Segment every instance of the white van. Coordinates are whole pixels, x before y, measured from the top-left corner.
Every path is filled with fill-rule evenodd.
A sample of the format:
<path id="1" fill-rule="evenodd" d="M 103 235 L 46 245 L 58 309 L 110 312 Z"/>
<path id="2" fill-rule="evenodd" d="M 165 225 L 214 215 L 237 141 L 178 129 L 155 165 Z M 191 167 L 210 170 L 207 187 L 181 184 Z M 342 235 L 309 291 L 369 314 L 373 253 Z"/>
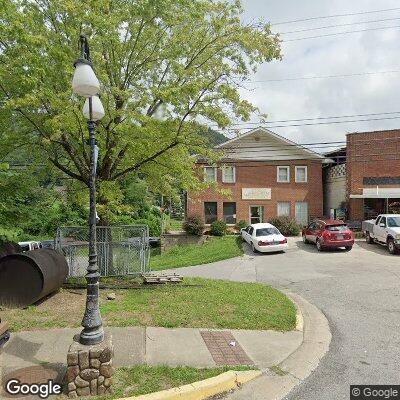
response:
<path id="1" fill-rule="evenodd" d="M 27 241 L 25 242 L 20 242 L 18 243 L 22 250 L 23 251 L 27 251 L 36 250 L 40 248 L 41 247 L 39 242 L 35 241 Z"/>

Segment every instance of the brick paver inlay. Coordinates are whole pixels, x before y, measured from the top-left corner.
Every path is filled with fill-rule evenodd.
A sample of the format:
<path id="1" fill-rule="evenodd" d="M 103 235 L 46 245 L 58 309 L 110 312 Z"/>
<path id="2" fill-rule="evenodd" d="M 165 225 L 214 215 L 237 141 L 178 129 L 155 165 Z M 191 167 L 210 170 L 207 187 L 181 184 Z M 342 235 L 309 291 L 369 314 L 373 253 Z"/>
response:
<path id="1" fill-rule="evenodd" d="M 254 363 L 245 352 L 238 342 L 234 337 L 230 331 L 216 331 L 210 330 L 208 331 L 200 331 L 201 335 L 212 357 L 217 365 L 254 365 Z"/>

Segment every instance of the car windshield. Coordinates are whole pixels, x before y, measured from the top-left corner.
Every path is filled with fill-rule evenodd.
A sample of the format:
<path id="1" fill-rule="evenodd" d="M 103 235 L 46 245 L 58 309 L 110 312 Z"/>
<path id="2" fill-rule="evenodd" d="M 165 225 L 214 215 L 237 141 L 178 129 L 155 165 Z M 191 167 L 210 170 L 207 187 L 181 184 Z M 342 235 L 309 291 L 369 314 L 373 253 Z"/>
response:
<path id="1" fill-rule="evenodd" d="M 325 229 L 329 231 L 341 232 L 345 231 L 349 229 L 347 225 L 329 225 L 331 226 L 326 226 L 326 228 Z"/>
<path id="2" fill-rule="evenodd" d="M 281 234 L 280 233 L 278 229 L 274 227 L 269 227 L 271 228 L 265 228 L 257 229 L 256 231 L 256 235 L 257 237 L 261 236 L 265 236 L 277 234 Z"/>
<path id="3" fill-rule="evenodd" d="M 400 227 L 400 217 L 388 217 L 387 220 L 387 226 L 390 227 Z"/>

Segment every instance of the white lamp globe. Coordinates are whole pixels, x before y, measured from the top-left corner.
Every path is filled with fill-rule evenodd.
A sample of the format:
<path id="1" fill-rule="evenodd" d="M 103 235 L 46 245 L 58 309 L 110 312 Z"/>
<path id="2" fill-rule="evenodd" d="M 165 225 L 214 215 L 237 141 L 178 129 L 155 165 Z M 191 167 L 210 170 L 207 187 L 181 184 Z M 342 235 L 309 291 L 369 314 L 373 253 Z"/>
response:
<path id="1" fill-rule="evenodd" d="M 99 97 L 97 96 L 93 96 L 91 97 L 86 99 L 82 110 L 84 115 L 88 120 L 97 121 L 103 118 L 105 114 L 104 108 Z M 90 116 L 89 102 L 91 98 L 92 102 L 92 116 Z"/>
<path id="2" fill-rule="evenodd" d="M 100 90 L 100 84 L 90 64 L 82 60 L 78 60 L 75 65 L 75 72 L 73 77 L 72 84 L 73 92 L 84 97 L 88 97 L 96 95 Z"/>

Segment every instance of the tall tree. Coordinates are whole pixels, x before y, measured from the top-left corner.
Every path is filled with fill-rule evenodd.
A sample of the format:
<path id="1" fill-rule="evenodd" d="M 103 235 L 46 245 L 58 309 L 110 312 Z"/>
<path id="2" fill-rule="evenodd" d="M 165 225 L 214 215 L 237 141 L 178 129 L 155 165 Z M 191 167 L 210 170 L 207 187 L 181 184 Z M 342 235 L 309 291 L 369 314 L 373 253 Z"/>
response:
<path id="1" fill-rule="evenodd" d="M 209 155 L 205 137 L 198 134 L 198 122 L 213 122 L 224 128 L 234 119 L 246 120 L 257 109 L 239 96 L 239 86 L 260 63 L 280 58 L 279 38 L 271 34 L 269 24 L 242 24 L 241 19 L 242 9 L 239 1 L 190 0 L 91 0 L 80 2 L 73 0 L 0 0 L 0 88 L 1 112 L 10 121 L 1 134 L 7 144 L 19 146 L 29 143 L 33 151 L 46 152 L 49 162 L 69 176 L 87 185 L 89 177 L 89 150 L 86 145 L 87 132 L 81 110 L 82 100 L 72 95 L 71 85 L 73 62 L 79 53 L 78 44 L 79 33 L 84 33 L 89 37 L 92 58 L 96 73 L 102 85 L 101 98 L 107 114 L 97 127 L 100 155 L 97 177 L 99 182 L 99 202 L 104 206 L 120 194 L 119 181 L 131 173 L 140 173 L 141 177 L 158 186 L 161 192 L 172 190 L 177 181 L 184 189 L 197 184 L 193 172 L 193 153 Z"/>

